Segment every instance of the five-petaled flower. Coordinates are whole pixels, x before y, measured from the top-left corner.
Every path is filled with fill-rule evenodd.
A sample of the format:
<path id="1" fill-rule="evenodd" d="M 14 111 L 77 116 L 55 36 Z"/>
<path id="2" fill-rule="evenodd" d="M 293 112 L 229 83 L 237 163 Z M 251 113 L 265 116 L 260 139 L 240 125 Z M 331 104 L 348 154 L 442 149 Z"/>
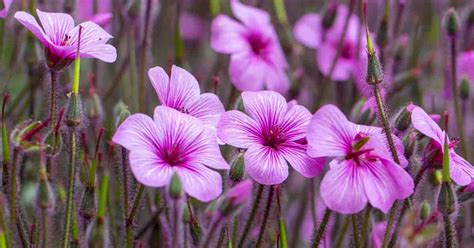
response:
<path id="1" fill-rule="evenodd" d="M 406 198 L 412 194 L 414 189 L 414 183 L 411 177 L 402 167 L 406 166 L 408 162 L 403 156 L 403 146 L 400 140 L 393 135 L 401 164 L 397 164 L 393 161 L 381 128 L 354 124 L 349 121 L 338 108 L 332 105 L 325 105 L 316 112 L 309 125 L 307 134 L 308 146 L 308 154 L 312 157 L 335 157 L 330 163 L 330 169 L 323 178 L 320 189 L 322 199 L 330 209 L 345 214 L 352 214 L 361 211 L 368 202 L 375 207 L 386 213 L 390 208 L 395 200 Z"/>
<path id="2" fill-rule="evenodd" d="M 259 92 L 243 92 L 242 96 L 244 108 L 248 115 L 235 110 L 229 111 L 222 115 L 217 127 L 218 136 L 223 142 L 239 148 L 247 149 L 244 156 L 245 168 L 250 177 L 259 183 L 267 185 L 281 184 L 289 175 L 287 162 L 297 171 L 305 177 L 313 177 L 321 172 L 325 159 L 312 159 L 306 153 L 307 144 L 305 138 L 306 129 L 312 115 L 306 108 L 291 102 L 287 103 L 283 96 L 273 91 L 261 91 Z"/>
<path id="3" fill-rule="evenodd" d="M 431 160 L 424 163 L 429 163 L 441 165 L 442 163 L 444 151 L 444 142 L 446 134 L 433 120 L 422 108 L 415 106 L 412 111 L 411 118 L 413 127 L 417 130 L 431 139 L 431 141 L 426 149 L 425 155 L 425 160 Z M 456 139 L 450 140 L 447 138 L 449 142 L 449 149 L 450 167 L 449 165 L 450 175 L 456 184 L 461 185 L 468 185 L 474 177 L 474 169 L 470 163 L 456 153 L 454 149 L 459 140 Z"/>
<path id="4" fill-rule="evenodd" d="M 206 202 L 214 199 L 222 193 L 222 180 L 220 174 L 212 169 L 229 169 L 229 166 L 222 156 L 213 131 L 209 129 L 207 125 L 203 125 L 197 118 L 181 113 L 174 109 L 163 106 L 157 106 L 154 112 L 154 120 L 143 114 L 135 114 L 127 118 L 118 128 L 112 139 L 116 143 L 124 147 L 130 151 L 129 158 L 131 169 L 137 180 L 146 186 L 155 187 L 161 187 L 169 184 L 174 173 L 178 176 L 183 186 L 184 191 L 189 195 L 201 201 Z"/>
<path id="5" fill-rule="evenodd" d="M 62 13 L 49 13 L 38 10 L 36 11 L 42 26 L 40 26 L 36 20 L 31 14 L 21 11 L 15 13 L 15 18 L 33 33 L 44 46 L 46 51 L 48 67 L 54 70 L 62 70 L 72 62 L 76 56 L 78 45 L 80 27 L 84 28 L 82 29 L 80 40 L 79 48 L 80 58 L 96 58 L 109 63 L 114 62 L 117 56 L 115 47 L 106 43 L 112 36 L 95 23 L 90 21 L 84 22 L 74 27 L 74 20 L 70 15 Z"/>
<path id="6" fill-rule="evenodd" d="M 216 52 L 227 54 L 231 54 L 229 72 L 232 83 L 241 91 L 255 91 L 266 89 L 284 93 L 288 91 L 290 83 L 286 71 L 288 67 L 287 62 L 280 45 L 275 31 L 270 21 L 270 16 L 263 10 L 245 5 L 236 0 L 232 0 L 231 5 L 232 11 L 236 18 L 242 22 L 240 23 L 224 15 L 219 15 L 213 20 L 211 28 L 211 46 Z"/>

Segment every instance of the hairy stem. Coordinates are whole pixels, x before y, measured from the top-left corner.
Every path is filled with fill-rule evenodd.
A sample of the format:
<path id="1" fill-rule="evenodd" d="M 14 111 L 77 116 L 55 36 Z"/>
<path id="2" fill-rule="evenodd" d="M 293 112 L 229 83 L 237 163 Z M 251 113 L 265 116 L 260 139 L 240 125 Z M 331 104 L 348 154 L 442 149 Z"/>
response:
<path id="1" fill-rule="evenodd" d="M 354 245 L 356 248 L 360 248 L 361 247 L 360 244 L 358 228 L 357 221 L 357 216 L 358 215 L 354 214 L 351 216 L 352 220 L 353 232 L 354 241 Z"/>
<path id="2" fill-rule="evenodd" d="M 342 247 L 342 244 L 344 240 L 345 234 L 346 236 L 347 231 L 349 228 L 350 221 L 350 217 L 346 216 L 342 225 L 342 229 L 339 234 L 336 240 L 334 248 L 338 248 Z"/>
<path id="3" fill-rule="evenodd" d="M 75 128 L 70 128 L 70 160 L 69 169 L 68 186 L 66 206 L 65 224 L 64 228 L 63 247 L 67 248 L 69 243 L 69 237 L 71 228 L 72 212 L 75 183 L 75 179 L 76 147 L 76 139 Z"/>
<path id="4" fill-rule="evenodd" d="M 324 236 L 325 230 L 329 221 L 330 216 L 332 212 L 329 208 L 326 208 L 323 218 L 318 228 L 317 229 L 315 225 L 314 228 L 314 230 L 315 234 L 313 242 L 311 246 L 311 247 L 315 248 L 319 247 L 319 245 Z"/>
<path id="5" fill-rule="evenodd" d="M 141 199 L 143 195 L 145 189 L 145 185 L 140 184 L 138 190 L 137 195 L 136 195 L 129 215 L 128 216 L 126 224 L 126 247 L 133 247 L 133 229 L 132 231 L 133 223 L 134 219 L 139 207 Z"/>
<path id="6" fill-rule="evenodd" d="M 272 204 L 273 200 L 274 190 L 272 186 L 271 185 L 268 193 L 267 202 L 265 209 L 264 216 L 264 217 L 262 222 L 260 228 L 258 239 L 255 247 L 258 248 L 261 246 L 266 229 L 266 227 L 269 217 Z"/>
<path id="7" fill-rule="evenodd" d="M 238 248 L 242 248 L 246 238 L 251 228 L 260 202 L 264 187 L 263 185 L 259 185 L 250 214 L 245 225 L 244 230 L 242 234 L 238 244 Z"/>
<path id="8" fill-rule="evenodd" d="M 394 203 L 390 211 L 387 223 L 387 226 L 384 235 L 383 243 L 382 244 L 382 248 L 383 248 L 387 247 L 387 243 L 389 240 L 390 235 L 391 231 L 391 227 L 393 223 L 395 213 L 397 206 L 397 202 L 394 202 Z"/>
<path id="9" fill-rule="evenodd" d="M 56 105 L 57 93 L 57 89 L 58 81 L 60 77 L 60 74 L 57 72 L 53 70 L 51 70 L 51 90 L 50 95 L 51 93 L 50 106 L 50 125 L 53 130 L 54 128 L 56 123 L 55 119 L 56 115 Z"/>
<path id="10" fill-rule="evenodd" d="M 220 224 L 223 219 L 222 216 L 219 216 L 213 224 L 212 224 L 210 229 L 207 235 L 203 246 L 202 247 L 204 248 L 211 247 L 210 244 L 215 233 Z"/>

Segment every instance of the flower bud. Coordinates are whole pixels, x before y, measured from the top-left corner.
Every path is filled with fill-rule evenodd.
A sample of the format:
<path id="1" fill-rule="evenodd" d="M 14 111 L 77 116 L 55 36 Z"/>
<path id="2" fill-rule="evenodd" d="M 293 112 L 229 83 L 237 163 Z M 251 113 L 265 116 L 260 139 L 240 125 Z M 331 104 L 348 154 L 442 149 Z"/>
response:
<path id="1" fill-rule="evenodd" d="M 229 174 L 230 179 L 237 182 L 241 180 L 243 178 L 245 169 L 244 158 L 244 150 L 240 150 L 239 152 L 233 160 L 231 164 L 231 168 Z"/>
<path id="2" fill-rule="evenodd" d="M 39 150 L 41 146 L 41 141 L 42 139 L 40 134 L 49 123 L 49 119 L 43 122 L 41 121 L 33 121 L 29 120 L 18 124 L 12 132 L 10 137 L 15 147 L 22 149 L 25 152 L 30 152 Z"/>
<path id="3" fill-rule="evenodd" d="M 44 151 L 46 155 L 53 157 L 59 154 L 60 151 L 62 147 L 62 135 L 60 132 L 56 132 L 52 129 L 46 136 L 44 140 L 43 139 L 44 147 Z"/>
<path id="4" fill-rule="evenodd" d="M 115 125 L 116 129 L 129 115 L 130 117 L 130 112 L 127 105 L 126 105 L 121 101 L 120 101 L 115 105 L 114 110 L 114 116 L 116 117 L 115 121 Z"/>
<path id="5" fill-rule="evenodd" d="M 338 8 L 338 4 L 337 1 L 331 1 L 323 16 L 322 23 L 323 29 L 328 30 L 333 24 L 336 17 Z"/>
<path id="6" fill-rule="evenodd" d="M 420 212 L 420 218 L 421 220 L 425 220 L 429 217 L 431 213 L 431 209 L 429 204 L 428 201 L 425 200 L 421 205 Z"/>
<path id="7" fill-rule="evenodd" d="M 223 216 L 227 216 L 231 214 L 235 211 L 251 196 L 252 190 L 252 181 L 248 179 L 237 184 L 226 192 L 223 197 L 220 205 L 219 210 Z"/>
<path id="8" fill-rule="evenodd" d="M 239 96 L 236 100 L 233 106 L 233 109 L 235 110 L 242 111 L 243 113 L 244 109 L 243 100 L 241 96 Z"/>
<path id="9" fill-rule="evenodd" d="M 182 195 L 182 185 L 178 176 L 175 172 L 172 176 L 170 184 L 169 189 L 170 194 L 173 199 L 180 199 Z"/>
<path id="10" fill-rule="evenodd" d="M 97 93 L 93 92 L 92 92 L 87 102 L 87 117 L 93 121 L 96 121 L 96 123 L 100 123 L 104 116 L 104 111 L 102 101 Z"/>
<path id="11" fill-rule="evenodd" d="M 457 207 L 457 197 L 454 191 L 452 183 L 446 182 L 441 183 L 441 188 L 439 193 L 438 202 L 438 208 L 440 212 L 446 215 L 449 215 L 455 212 Z"/>
<path id="12" fill-rule="evenodd" d="M 455 8 L 450 8 L 452 9 L 449 9 L 444 18 L 444 27 L 446 31 L 446 33 L 450 36 L 456 36 L 459 30 L 459 18 L 457 12 L 453 9 Z"/>
<path id="13" fill-rule="evenodd" d="M 66 125 L 70 127 L 76 127 L 80 125 L 81 121 L 82 105 L 80 95 L 77 93 L 71 93 L 69 96 L 68 103 L 68 107 L 66 112 L 65 121 Z"/>
<path id="14" fill-rule="evenodd" d="M 202 227 L 195 221 L 191 221 L 189 227 L 191 236 L 192 244 L 197 247 L 199 244 L 202 238 L 202 232 L 203 234 Z"/>
<path id="15" fill-rule="evenodd" d="M 45 210 L 50 210 L 54 209 L 55 203 L 54 195 L 52 189 L 52 188 L 48 180 L 46 170 L 43 166 L 42 168 L 41 166 L 39 174 L 40 180 L 38 188 L 37 199 L 37 203 L 40 209 Z"/>
<path id="16" fill-rule="evenodd" d="M 468 78 L 464 77 L 461 81 L 460 88 L 460 98 L 463 100 L 467 100 L 469 98 L 470 94 L 470 82 Z"/>
<path id="17" fill-rule="evenodd" d="M 383 75 L 383 70 L 379 60 L 375 53 L 375 52 L 371 53 L 368 53 L 367 69 L 367 73 L 366 82 L 370 85 L 375 85 L 379 84 L 383 81 L 384 73 Z"/>
<path id="18" fill-rule="evenodd" d="M 431 183 L 435 186 L 437 186 L 441 185 L 442 181 L 442 174 L 441 170 L 436 170 L 431 174 L 430 179 Z"/>
<path id="19" fill-rule="evenodd" d="M 416 133 L 414 132 L 412 132 L 410 133 L 404 137 L 403 141 L 404 149 L 404 155 L 406 158 L 410 158 L 414 153 L 416 146 L 417 141 L 416 140 Z"/>
<path id="20" fill-rule="evenodd" d="M 408 110 L 407 107 L 404 107 L 398 114 L 395 119 L 395 126 L 397 130 L 401 131 L 401 132 L 406 130 L 410 127 L 411 123 L 411 111 Z"/>
<path id="21" fill-rule="evenodd" d="M 386 46 L 388 42 L 388 23 L 389 19 L 388 12 L 389 11 L 387 7 L 385 7 L 385 11 L 381 21 L 380 24 L 376 39 L 377 44 L 382 48 Z"/>
<path id="22" fill-rule="evenodd" d="M 103 219 L 99 218 L 94 221 L 89 227 L 87 231 L 86 237 L 87 243 L 87 247 L 94 248 L 110 247 L 109 246 L 108 230 L 105 222 Z"/>
<path id="23" fill-rule="evenodd" d="M 96 216 L 96 207 L 95 190 L 94 188 L 86 187 L 86 189 L 82 198 L 82 200 L 79 211 L 80 215 L 86 220 L 90 220 Z"/>

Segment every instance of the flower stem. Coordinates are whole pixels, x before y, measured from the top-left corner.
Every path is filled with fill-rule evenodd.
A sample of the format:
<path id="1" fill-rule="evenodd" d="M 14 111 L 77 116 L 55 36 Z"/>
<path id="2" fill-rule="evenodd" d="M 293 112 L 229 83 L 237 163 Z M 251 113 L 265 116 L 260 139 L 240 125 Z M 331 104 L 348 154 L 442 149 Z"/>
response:
<path id="1" fill-rule="evenodd" d="M 151 5 L 151 0 L 147 0 L 146 3 L 145 21 L 143 37 L 140 56 L 141 58 L 141 65 L 139 88 L 139 112 L 143 112 L 142 113 L 146 111 L 145 106 L 145 95 L 146 97 L 145 90 L 145 71 L 147 67 L 147 61 L 146 59 L 149 35 L 147 34 L 149 33 Z"/>
<path id="2" fill-rule="evenodd" d="M 202 247 L 204 248 L 211 247 L 210 244 L 215 233 L 220 224 L 223 219 L 222 216 L 219 216 L 213 224 L 212 224 L 210 229 L 207 235 L 203 246 Z"/>
<path id="3" fill-rule="evenodd" d="M 145 185 L 140 184 L 138 190 L 138 191 L 133 203 L 132 208 L 126 222 L 126 247 L 132 247 L 133 245 L 133 230 L 132 230 L 134 218 L 138 210 L 139 205 L 145 189 Z"/>
<path id="4" fill-rule="evenodd" d="M 259 185 L 256 196 L 255 197 L 251 212 L 249 216 L 245 225 L 244 230 L 242 234 L 238 244 L 238 248 L 242 248 L 246 238 L 252 226 L 253 221 L 254 221 L 257 210 L 260 202 L 264 187 L 263 185 Z"/>
<path id="5" fill-rule="evenodd" d="M 338 248 L 340 248 L 341 247 L 344 240 L 345 234 L 346 234 L 348 229 L 349 229 L 350 218 L 349 217 L 345 217 L 344 221 L 342 225 L 342 229 L 339 234 L 336 240 L 335 246 L 333 247 Z"/>
<path id="6" fill-rule="evenodd" d="M 453 102 L 457 127 L 459 133 L 461 146 L 462 155 L 465 157 L 468 155 L 467 150 L 466 141 L 465 141 L 463 124 L 462 117 L 460 110 L 459 100 L 459 96 L 457 88 L 457 55 L 456 36 L 451 36 L 450 42 L 451 42 L 450 46 L 451 60 L 451 77 L 452 81 L 451 83 L 452 89 L 451 87 L 452 92 Z"/>
<path id="7" fill-rule="evenodd" d="M 319 245 L 320 243 L 323 238 L 330 216 L 332 212 L 329 208 L 326 208 L 323 218 L 317 230 L 315 225 L 314 228 L 315 236 L 312 244 L 311 247 L 315 248 L 319 247 Z"/>
<path id="8" fill-rule="evenodd" d="M 178 245 L 179 229 L 179 199 L 174 199 L 173 204 L 173 224 L 172 243 L 172 248 L 176 248 L 180 245 Z M 206 247 L 208 246 L 203 246 Z"/>
<path id="9" fill-rule="evenodd" d="M 124 220 L 126 221 L 128 216 L 129 206 L 129 198 L 128 193 L 129 195 L 128 176 L 128 169 L 126 161 L 127 160 L 126 156 L 127 154 L 126 150 L 122 146 L 121 151 L 122 173 L 123 181 L 123 196 Z"/>
<path id="10" fill-rule="evenodd" d="M 50 125 L 53 130 L 56 124 L 55 118 L 56 114 L 56 105 L 57 91 L 58 79 L 60 78 L 60 74 L 57 72 L 53 70 L 51 70 L 51 88 L 50 111 Z"/>
<path id="11" fill-rule="evenodd" d="M 387 223 L 386 229 L 384 235 L 383 243 L 382 244 L 382 248 L 383 248 L 387 247 L 387 243 L 390 236 L 391 231 L 391 227 L 393 223 L 395 212 L 395 211 L 397 207 L 397 202 L 394 202 L 394 203 L 390 211 Z"/>
<path id="12" fill-rule="evenodd" d="M 71 227 L 72 213 L 72 207 L 73 203 L 75 178 L 76 148 L 76 139 L 75 128 L 70 128 L 70 162 L 69 169 L 68 186 L 66 206 L 65 224 L 64 228 L 63 247 L 67 248 L 69 243 L 69 236 Z"/>
<path id="13" fill-rule="evenodd" d="M 267 203 L 265 208 L 264 217 L 262 222 L 260 228 L 258 239 L 255 247 L 258 248 L 261 246 L 265 232 L 267 223 L 269 218 L 271 207 L 273 199 L 274 190 L 272 186 L 271 185 L 268 194 Z"/>
<path id="14" fill-rule="evenodd" d="M 14 147 L 13 153 L 13 157 L 11 161 L 12 165 L 11 172 L 11 178 L 10 180 L 11 184 L 10 193 L 11 207 L 10 212 L 11 210 L 10 217 L 10 230 L 12 233 L 13 238 L 13 230 L 17 229 L 23 245 L 28 245 L 28 239 L 22 223 L 20 217 L 18 216 L 17 195 L 17 191 L 18 163 L 17 165 L 19 149 Z"/>
<path id="15" fill-rule="evenodd" d="M 48 246 L 48 215 L 46 210 L 42 210 L 42 215 L 43 221 L 42 219 L 43 225 L 43 239 L 42 246 L 43 248 L 47 248 Z"/>
<path id="16" fill-rule="evenodd" d="M 361 246 L 360 247 L 359 235 L 357 221 L 357 216 L 358 215 L 354 214 L 351 216 L 352 220 L 353 232 L 354 240 L 354 244 L 355 248 L 360 248 Z"/>
<path id="17" fill-rule="evenodd" d="M 458 247 L 457 243 L 455 230 L 453 229 L 453 225 L 452 220 L 449 214 L 443 214 L 444 225 L 445 231 L 445 247 L 450 248 Z"/>
<path id="18" fill-rule="evenodd" d="M 371 211 L 372 210 L 371 206 L 367 206 L 364 213 L 363 220 L 362 228 L 362 232 L 361 239 L 362 237 L 362 242 L 361 242 L 363 247 L 367 247 L 368 246 L 367 244 L 369 239 L 368 235 L 368 231 L 370 223 Z"/>

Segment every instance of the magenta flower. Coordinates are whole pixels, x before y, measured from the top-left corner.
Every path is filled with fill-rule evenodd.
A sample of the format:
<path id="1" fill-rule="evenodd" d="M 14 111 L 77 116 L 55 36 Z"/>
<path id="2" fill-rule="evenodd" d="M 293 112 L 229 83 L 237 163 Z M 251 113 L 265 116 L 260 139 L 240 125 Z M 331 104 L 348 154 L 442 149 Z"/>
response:
<path id="1" fill-rule="evenodd" d="M 4 8 L 0 10 L 0 18 L 5 18 L 7 15 L 11 5 L 12 1 L 13 0 L 3 0 L 3 6 Z"/>
<path id="2" fill-rule="evenodd" d="M 111 21 L 113 16 L 112 13 L 112 4 L 110 0 L 103 0 L 97 1 L 97 6 L 95 7 L 95 0 L 83 0 L 79 1 L 76 1 L 76 5 L 75 10 L 79 20 L 86 21 L 91 21 L 105 28 Z"/>
<path id="3" fill-rule="evenodd" d="M 433 159 L 433 164 L 442 164 L 444 149 L 444 142 L 446 134 L 423 109 L 419 107 L 415 107 L 412 111 L 411 118 L 413 127 L 423 134 L 431 138 L 431 141 L 428 148 L 430 154 L 434 154 Z M 469 184 L 474 177 L 474 169 L 470 163 L 456 153 L 454 149 L 459 141 L 456 139 L 450 141 L 448 137 L 449 143 L 450 171 L 451 178 L 453 179 L 456 184 L 464 186 Z"/>
<path id="4" fill-rule="evenodd" d="M 469 50 L 471 51 L 467 51 L 460 53 L 457 59 L 458 78 L 461 79 L 466 78 L 470 80 L 471 84 L 474 84 L 474 69 L 472 65 L 474 64 L 474 50 Z"/>
<path id="5" fill-rule="evenodd" d="M 116 50 L 113 46 L 106 43 L 112 36 L 96 24 L 90 21 L 84 22 L 75 27 L 73 19 L 70 15 L 62 13 L 49 13 L 38 10 L 36 11 L 42 26 L 41 27 L 32 15 L 22 11 L 15 13 L 15 18 L 33 33 L 45 47 L 48 61 L 48 67 L 53 68 L 62 69 L 66 65 L 70 64 L 76 56 L 78 39 L 79 27 L 83 28 L 81 36 L 80 53 L 81 58 L 96 58 L 108 63 L 115 62 L 117 55 Z M 61 68 L 56 68 L 61 64 Z"/>
<path id="6" fill-rule="evenodd" d="M 219 15 L 213 20 L 211 28 L 211 47 L 217 52 L 231 55 L 229 70 L 230 78 L 233 84 L 241 91 L 256 91 L 264 89 L 272 90 L 282 93 L 286 93 L 289 88 L 289 81 L 288 76 L 285 72 L 288 66 L 274 29 L 270 21 L 270 16 L 265 11 L 242 4 L 236 0 L 232 0 L 231 3 L 232 10 L 235 16 L 240 22 L 238 22 L 225 15 Z"/>
<path id="7" fill-rule="evenodd" d="M 214 199 L 220 195 L 222 190 L 222 183 L 220 174 L 212 169 L 229 169 L 229 166 L 222 157 L 213 132 L 195 118 L 164 106 L 157 106 L 154 112 L 154 120 L 143 114 L 135 114 L 127 118 L 118 128 L 112 139 L 116 143 L 124 147 L 130 151 L 129 157 L 131 170 L 139 182 L 147 186 L 156 187 L 161 187 L 169 184 L 173 173 L 177 174 L 183 186 L 185 192 L 198 200 L 206 202 Z"/>
<path id="8" fill-rule="evenodd" d="M 261 184 L 270 185 L 281 184 L 289 175 L 287 162 L 297 171 L 305 177 L 313 177 L 320 173 L 324 164 L 324 159 L 313 159 L 306 155 L 307 146 L 305 136 L 307 126 L 311 117 L 310 112 L 305 108 L 294 103 L 287 103 L 283 96 L 275 92 L 269 91 L 261 91 L 259 92 L 243 92 L 242 97 L 244 108 L 248 115 L 234 110 L 226 112 L 222 115 L 217 127 L 218 136 L 223 142 L 239 148 L 247 149 L 244 156 L 245 168 L 250 177 Z"/>
<path id="9" fill-rule="evenodd" d="M 228 190 L 227 192 L 223 194 L 220 205 L 220 210 L 222 215 L 227 216 L 235 211 L 241 207 L 247 200 L 251 198 L 252 192 L 252 188 L 253 184 L 251 180 L 248 179 L 238 183 Z"/>
<path id="10" fill-rule="evenodd" d="M 339 41 L 344 29 L 344 23 L 348 13 L 348 8 L 344 5 L 338 5 L 335 19 L 331 27 L 326 30 L 323 29 L 322 20 L 322 16 L 318 14 L 312 13 L 306 14 L 296 23 L 293 31 L 296 40 L 306 46 L 317 50 L 316 60 L 320 70 L 325 76 L 329 75 L 332 64 L 337 52 Z M 331 79 L 338 81 L 343 81 L 347 80 L 352 76 L 356 77 L 357 83 L 360 78 L 365 77 L 365 68 L 361 72 L 359 69 L 366 64 L 365 38 L 358 32 L 360 24 L 357 15 L 352 15 L 349 20 L 349 26 L 343 44 L 342 53 L 338 59 Z M 359 39 L 362 43 L 358 46 Z"/>
<path id="11" fill-rule="evenodd" d="M 361 211 L 368 201 L 374 207 L 386 213 L 390 208 L 395 200 L 407 198 L 413 193 L 414 183 L 409 174 L 403 168 L 409 163 L 403 155 L 403 145 L 397 137 L 393 135 L 401 163 L 401 167 L 393 161 L 381 128 L 359 125 L 349 122 L 340 110 L 332 105 L 325 105 L 316 112 L 309 125 L 307 134 L 308 146 L 308 154 L 312 157 L 336 157 L 330 163 L 330 169 L 322 180 L 320 190 L 322 199 L 329 208 L 342 214 L 352 214 Z"/>
<path id="12" fill-rule="evenodd" d="M 193 75 L 182 68 L 172 65 L 171 76 L 170 78 L 162 67 L 157 67 L 151 68 L 148 73 L 151 82 L 158 96 L 160 103 L 165 106 L 172 108 L 200 119 L 204 123 L 215 127 L 221 114 L 225 112 L 223 104 L 215 94 L 209 93 L 200 94 L 199 84 Z"/>

